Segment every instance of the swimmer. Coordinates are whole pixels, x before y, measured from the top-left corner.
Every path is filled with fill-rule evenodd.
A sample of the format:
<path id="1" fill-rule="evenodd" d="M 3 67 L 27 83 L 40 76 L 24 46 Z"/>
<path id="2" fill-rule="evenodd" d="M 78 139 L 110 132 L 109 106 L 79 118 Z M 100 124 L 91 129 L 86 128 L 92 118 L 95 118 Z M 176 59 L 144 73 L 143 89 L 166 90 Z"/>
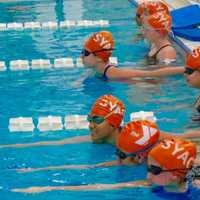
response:
<path id="1" fill-rule="evenodd" d="M 200 89 L 200 45 L 199 47 L 195 49 L 190 53 L 186 56 L 185 70 L 184 74 L 187 82 L 190 86 L 195 88 Z M 200 112 L 200 97 L 198 97 L 197 101 L 196 99 L 195 107 L 199 114 Z M 200 116 L 198 115 L 193 118 L 194 121 L 198 121 L 200 120 Z"/>
<path id="2" fill-rule="evenodd" d="M 164 12 L 168 14 L 169 14 L 169 9 L 167 5 L 161 1 L 143 1 L 141 2 L 140 2 L 137 8 L 136 13 L 135 20 L 137 24 L 137 25 L 141 27 L 143 23 L 143 18 L 146 16 L 152 15 L 159 12 Z M 144 35 L 140 32 L 141 33 L 138 33 L 134 40 L 134 42 L 136 42 L 142 39 L 144 39 Z M 151 44 L 151 49 L 155 48 L 154 47 L 154 45 L 152 42 Z"/>
<path id="3" fill-rule="evenodd" d="M 184 75 L 185 75 L 187 82 L 189 85 L 195 88 L 200 89 L 200 45 L 198 48 L 194 49 L 191 53 L 186 56 L 186 63 Z"/>
<path id="4" fill-rule="evenodd" d="M 166 12 L 157 12 L 157 13 L 143 17 L 143 23 L 141 27 L 141 31 L 144 37 L 145 38 L 153 45 L 150 51 L 147 56 L 147 63 L 153 65 L 168 65 L 171 63 L 176 61 L 176 51 L 172 45 L 168 37 L 169 32 L 170 34 L 172 23 L 172 19 L 170 15 L 166 14 Z"/>
<path id="5" fill-rule="evenodd" d="M 93 142 L 99 143 L 108 142 L 106 143 L 112 142 L 111 145 L 116 143 L 117 149 L 116 153 L 118 157 L 118 160 L 116 160 L 100 163 L 88 165 L 69 165 L 55 166 L 51 166 L 40 168 L 26 168 L 16 169 L 16 171 L 24 173 L 40 171 L 55 170 L 78 169 L 85 169 L 101 167 L 107 167 L 121 165 L 131 165 L 140 164 L 146 162 L 147 157 L 148 153 L 156 144 L 164 139 L 179 139 L 189 137 L 199 137 L 200 133 L 194 134 L 188 133 L 180 135 L 172 135 L 168 133 L 161 132 L 156 124 L 152 122 L 143 120 L 130 122 L 126 125 L 124 127 L 120 127 L 121 116 L 117 114 L 121 113 L 120 109 L 118 109 L 117 113 L 116 113 L 108 118 L 108 122 L 104 122 L 104 128 L 103 132 L 100 132 L 97 123 L 94 131 L 92 128 L 92 134 L 94 134 L 92 138 Z M 92 112 L 96 120 L 104 112 L 107 112 L 105 106 L 107 102 L 100 99 L 97 105 L 93 106 Z M 118 129 L 115 129 L 115 132 L 113 132 L 109 124 L 110 119 L 113 126 L 117 124 Z M 112 108 L 115 108 L 115 105 L 113 104 Z M 104 113 L 104 115 L 109 115 L 106 113 Z M 101 105 L 105 105 L 102 108 Z"/>
<path id="6" fill-rule="evenodd" d="M 140 2 L 137 8 L 136 13 L 135 20 L 138 26 L 141 26 L 143 22 L 143 17 L 146 16 L 154 14 L 160 12 L 167 12 L 165 13 L 169 14 L 169 9 L 167 5 L 161 1 L 142 1 L 144 2 Z"/>
<path id="7" fill-rule="evenodd" d="M 124 126 L 117 140 L 117 145 L 116 143 L 117 149 L 116 154 L 118 157 L 120 163 L 128 165 L 146 163 L 147 157 L 150 150 L 155 146 L 162 141 L 166 139 L 181 139 L 192 138 L 192 136 L 196 136 L 200 134 L 199 132 L 189 132 L 185 134 L 180 135 L 176 134 L 177 135 L 165 133 L 160 131 L 159 128 L 156 123 L 145 120 L 140 120 L 138 121 L 133 121 Z"/>
<path id="8" fill-rule="evenodd" d="M 185 68 L 181 67 L 164 67 L 160 69 L 152 70 L 144 70 L 125 68 L 121 69 L 109 62 L 109 58 L 110 58 L 114 49 L 114 41 L 111 33 L 107 31 L 99 31 L 101 32 L 94 33 L 87 39 L 84 45 L 82 52 L 82 57 L 83 63 L 84 65 L 92 68 L 96 71 L 96 75 L 101 78 L 105 80 L 112 79 L 126 79 L 150 77 L 157 77 L 173 75 L 178 74 L 183 74 Z M 166 49 L 171 49 L 171 47 L 166 47 Z"/>
<path id="9" fill-rule="evenodd" d="M 125 112 L 125 105 L 121 100 L 114 96 L 107 94 L 109 95 L 104 95 L 98 98 L 93 105 L 90 112 L 88 116 L 90 135 L 78 136 L 67 138 L 62 140 L 52 141 L 42 141 L 33 143 L 17 144 L 10 144 L 0 145 L 0 149 L 5 148 L 17 148 L 34 147 L 41 146 L 62 145 L 86 142 L 103 143 L 107 143 L 116 146 L 116 141 L 122 129 L 122 122 L 124 118 Z M 191 132 L 176 135 L 186 138 L 195 138 L 200 136 L 200 131 L 193 132 L 189 133 Z M 168 134 L 169 136 L 172 134 Z M 167 135 L 167 133 L 164 134 Z"/>
<path id="10" fill-rule="evenodd" d="M 175 140 L 165 140 L 158 144 L 150 151 L 148 155 L 147 172 L 148 172 L 146 180 L 142 180 L 136 181 L 119 183 L 111 184 L 95 184 L 75 186 L 47 186 L 43 187 L 37 186 L 26 188 L 15 188 L 10 191 L 16 192 L 27 193 L 39 193 L 43 192 L 59 190 L 78 191 L 87 191 L 108 190 L 121 189 L 139 187 L 152 187 L 153 190 L 157 189 L 157 193 L 171 192 L 188 194 L 191 189 L 192 188 L 188 188 L 188 181 L 192 182 L 188 175 L 190 171 L 194 170 L 193 164 L 196 157 L 196 145 L 191 142 L 187 141 Z M 198 178 L 200 174 L 193 174 L 193 179 Z"/>

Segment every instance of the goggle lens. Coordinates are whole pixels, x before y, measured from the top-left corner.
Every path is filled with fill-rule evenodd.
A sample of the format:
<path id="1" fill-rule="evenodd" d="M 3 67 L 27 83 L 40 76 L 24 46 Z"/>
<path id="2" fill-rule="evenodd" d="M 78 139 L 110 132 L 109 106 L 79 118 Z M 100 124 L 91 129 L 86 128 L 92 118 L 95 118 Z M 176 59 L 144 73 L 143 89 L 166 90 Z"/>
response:
<path id="1" fill-rule="evenodd" d="M 88 115 L 87 117 L 87 121 L 91 123 L 94 122 L 92 123 L 101 124 L 104 120 L 104 118 L 99 116 L 92 116 Z"/>
<path id="2" fill-rule="evenodd" d="M 87 51 L 89 50 L 83 49 L 81 52 L 82 55 L 86 57 L 89 56 L 92 52 Z"/>
<path id="3" fill-rule="evenodd" d="M 186 66 L 184 73 L 188 75 L 190 75 L 196 70 L 194 70 L 190 68 L 187 68 Z"/>

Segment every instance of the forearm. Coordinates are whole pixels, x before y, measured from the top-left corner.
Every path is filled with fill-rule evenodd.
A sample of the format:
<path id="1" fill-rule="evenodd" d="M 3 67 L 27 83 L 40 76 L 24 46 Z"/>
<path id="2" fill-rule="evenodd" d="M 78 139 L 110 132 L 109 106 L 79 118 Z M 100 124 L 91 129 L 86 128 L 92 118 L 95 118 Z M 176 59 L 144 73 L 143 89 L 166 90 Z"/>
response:
<path id="1" fill-rule="evenodd" d="M 63 165 L 59 166 L 52 166 L 40 168 L 22 168 L 16 169 L 17 172 L 26 173 L 40 171 L 58 170 L 63 170 L 68 169 L 72 170 L 73 169 L 87 169 L 95 167 L 95 165 Z"/>
<path id="2" fill-rule="evenodd" d="M 116 166 L 120 164 L 118 160 L 114 160 L 112 161 L 111 161 L 100 163 L 94 165 L 94 167 L 103 167 Z"/>
<path id="3" fill-rule="evenodd" d="M 143 74 L 141 72 L 141 77 L 159 77 L 173 75 L 179 74 L 183 74 L 184 72 L 184 67 L 165 67 L 163 68 L 162 68 L 150 71 L 148 70 L 149 71 L 144 71 Z"/>
<path id="4" fill-rule="evenodd" d="M 97 184 L 89 185 L 71 186 L 50 186 L 42 187 L 38 187 L 20 188 L 22 189 L 17 188 L 10 190 L 14 192 L 29 193 L 39 193 L 43 192 L 59 190 L 78 191 L 87 191 L 106 190 L 121 189 L 125 188 L 142 187 L 147 187 L 151 185 L 146 181 L 140 180 L 142 181 L 127 182 L 123 183 L 109 184 Z"/>
<path id="5" fill-rule="evenodd" d="M 71 144 L 75 143 L 79 143 L 84 142 L 91 141 L 90 136 L 86 135 L 87 136 L 78 136 L 70 138 L 62 139 L 64 140 L 52 141 L 45 141 L 30 143 L 14 144 L 0 145 L 0 148 L 21 148 L 30 147 L 43 146 L 60 145 Z"/>

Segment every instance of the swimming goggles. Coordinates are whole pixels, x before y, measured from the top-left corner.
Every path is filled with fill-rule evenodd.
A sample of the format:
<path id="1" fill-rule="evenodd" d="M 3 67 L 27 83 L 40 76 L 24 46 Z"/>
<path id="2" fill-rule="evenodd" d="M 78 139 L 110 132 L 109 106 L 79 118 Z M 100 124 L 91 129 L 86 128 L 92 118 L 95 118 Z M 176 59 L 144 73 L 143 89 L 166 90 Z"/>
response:
<path id="1" fill-rule="evenodd" d="M 116 106 L 105 116 L 104 117 L 100 116 L 91 116 L 89 113 L 87 116 L 87 121 L 91 123 L 95 123 L 99 125 L 100 124 L 106 119 L 112 115 L 118 107 L 118 103 L 116 103 Z"/>
<path id="2" fill-rule="evenodd" d="M 117 148 L 115 153 L 118 157 L 118 158 L 123 160 L 127 158 L 128 157 L 134 157 L 138 154 L 132 153 L 127 154 L 123 152 L 119 149 L 118 150 Z"/>
<path id="3" fill-rule="evenodd" d="M 89 115 L 87 117 L 87 121 L 91 123 L 92 123 L 92 122 L 97 124 L 101 124 L 105 119 L 104 117 L 97 116 L 93 116 Z"/>
<path id="4" fill-rule="evenodd" d="M 194 70 L 190 68 L 186 67 L 184 73 L 185 74 L 190 75 L 196 70 Z"/>
<path id="5" fill-rule="evenodd" d="M 115 154 L 119 157 L 118 158 L 122 159 L 122 160 L 127 158 L 128 157 L 132 157 L 141 156 L 143 153 L 143 155 L 148 153 L 149 150 L 155 145 L 157 144 L 155 143 L 153 144 L 151 144 L 140 150 L 136 151 L 133 153 L 128 153 L 130 154 L 125 153 L 119 149 L 117 149 Z"/>
<path id="6" fill-rule="evenodd" d="M 112 48 L 110 49 L 102 49 L 91 52 L 85 49 L 82 49 L 81 54 L 82 55 L 86 57 L 90 55 L 90 54 L 94 54 L 100 52 L 107 51 L 111 51 L 115 49 Z"/>
<path id="7" fill-rule="evenodd" d="M 192 169 L 190 168 L 175 169 L 171 169 L 167 170 L 161 168 L 161 167 L 153 165 L 149 165 L 148 167 L 147 165 L 147 171 L 153 174 L 154 175 L 158 175 L 162 173 L 163 172 L 167 172 L 180 171 L 184 171 Z"/>

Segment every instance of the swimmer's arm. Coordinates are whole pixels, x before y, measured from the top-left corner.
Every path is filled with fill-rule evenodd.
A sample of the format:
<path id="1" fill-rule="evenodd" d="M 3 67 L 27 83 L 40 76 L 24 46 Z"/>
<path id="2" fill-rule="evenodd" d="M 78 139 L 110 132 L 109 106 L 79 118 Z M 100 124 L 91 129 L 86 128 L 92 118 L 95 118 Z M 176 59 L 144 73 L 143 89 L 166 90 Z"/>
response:
<path id="1" fill-rule="evenodd" d="M 154 70 L 143 70 L 131 69 L 125 68 L 127 69 L 121 69 L 114 67 L 109 69 L 107 73 L 107 74 L 109 78 L 113 79 L 117 78 L 121 79 L 143 77 L 159 77 L 173 75 L 179 74 L 183 74 L 185 69 L 183 68 L 185 67 L 175 67 L 169 66 L 171 67 L 165 67 Z"/>
<path id="2" fill-rule="evenodd" d="M 105 167 L 116 166 L 120 164 L 118 160 L 112 160 L 114 161 L 110 161 L 96 164 L 96 165 L 93 166 L 95 167 Z"/>
<path id="3" fill-rule="evenodd" d="M 12 192 L 31 193 L 39 193 L 43 192 L 64 190 L 71 191 L 89 191 L 106 190 L 121 189 L 137 187 L 147 187 L 151 185 L 146 181 L 144 180 L 140 180 L 142 181 L 127 182 L 123 183 L 109 184 L 97 184 L 89 185 L 71 186 L 50 186 L 42 187 L 38 187 L 20 188 L 22 189 L 16 188 L 11 190 Z"/>
<path id="4" fill-rule="evenodd" d="M 119 165 L 119 161 L 115 160 L 114 161 L 110 161 L 96 164 L 90 165 L 64 165 L 56 166 L 52 166 L 37 168 L 22 168 L 16 169 L 17 172 L 24 173 L 34 172 L 43 171 L 56 170 L 60 170 L 71 169 L 69 170 L 76 169 L 88 169 L 100 167 L 106 167 L 115 166 Z"/>
<path id="5" fill-rule="evenodd" d="M 87 169 L 95 167 L 95 165 L 61 165 L 59 166 L 52 166 L 37 168 L 22 168 L 16 169 L 17 172 L 24 173 L 34 172 L 41 171 L 57 170 L 63 170 L 68 169 L 72 170 L 73 169 Z"/>
<path id="6" fill-rule="evenodd" d="M 195 131 L 189 131 L 185 133 L 181 134 L 177 134 L 164 132 L 162 131 L 160 135 L 160 139 L 162 140 L 163 139 L 193 139 L 197 138 L 195 139 L 200 139 L 200 131 L 196 130 L 197 131 L 193 130 Z"/>
<path id="7" fill-rule="evenodd" d="M 30 143 L 14 144 L 12 144 L 0 145 L 0 148 L 21 148 L 30 147 L 41 146 L 58 145 L 72 144 L 77 143 L 86 142 L 91 141 L 90 136 L 88 135 L 84 136 L 79 136 L 68 138 L 62 140 L 54 141 L 45 141 Z"/>

